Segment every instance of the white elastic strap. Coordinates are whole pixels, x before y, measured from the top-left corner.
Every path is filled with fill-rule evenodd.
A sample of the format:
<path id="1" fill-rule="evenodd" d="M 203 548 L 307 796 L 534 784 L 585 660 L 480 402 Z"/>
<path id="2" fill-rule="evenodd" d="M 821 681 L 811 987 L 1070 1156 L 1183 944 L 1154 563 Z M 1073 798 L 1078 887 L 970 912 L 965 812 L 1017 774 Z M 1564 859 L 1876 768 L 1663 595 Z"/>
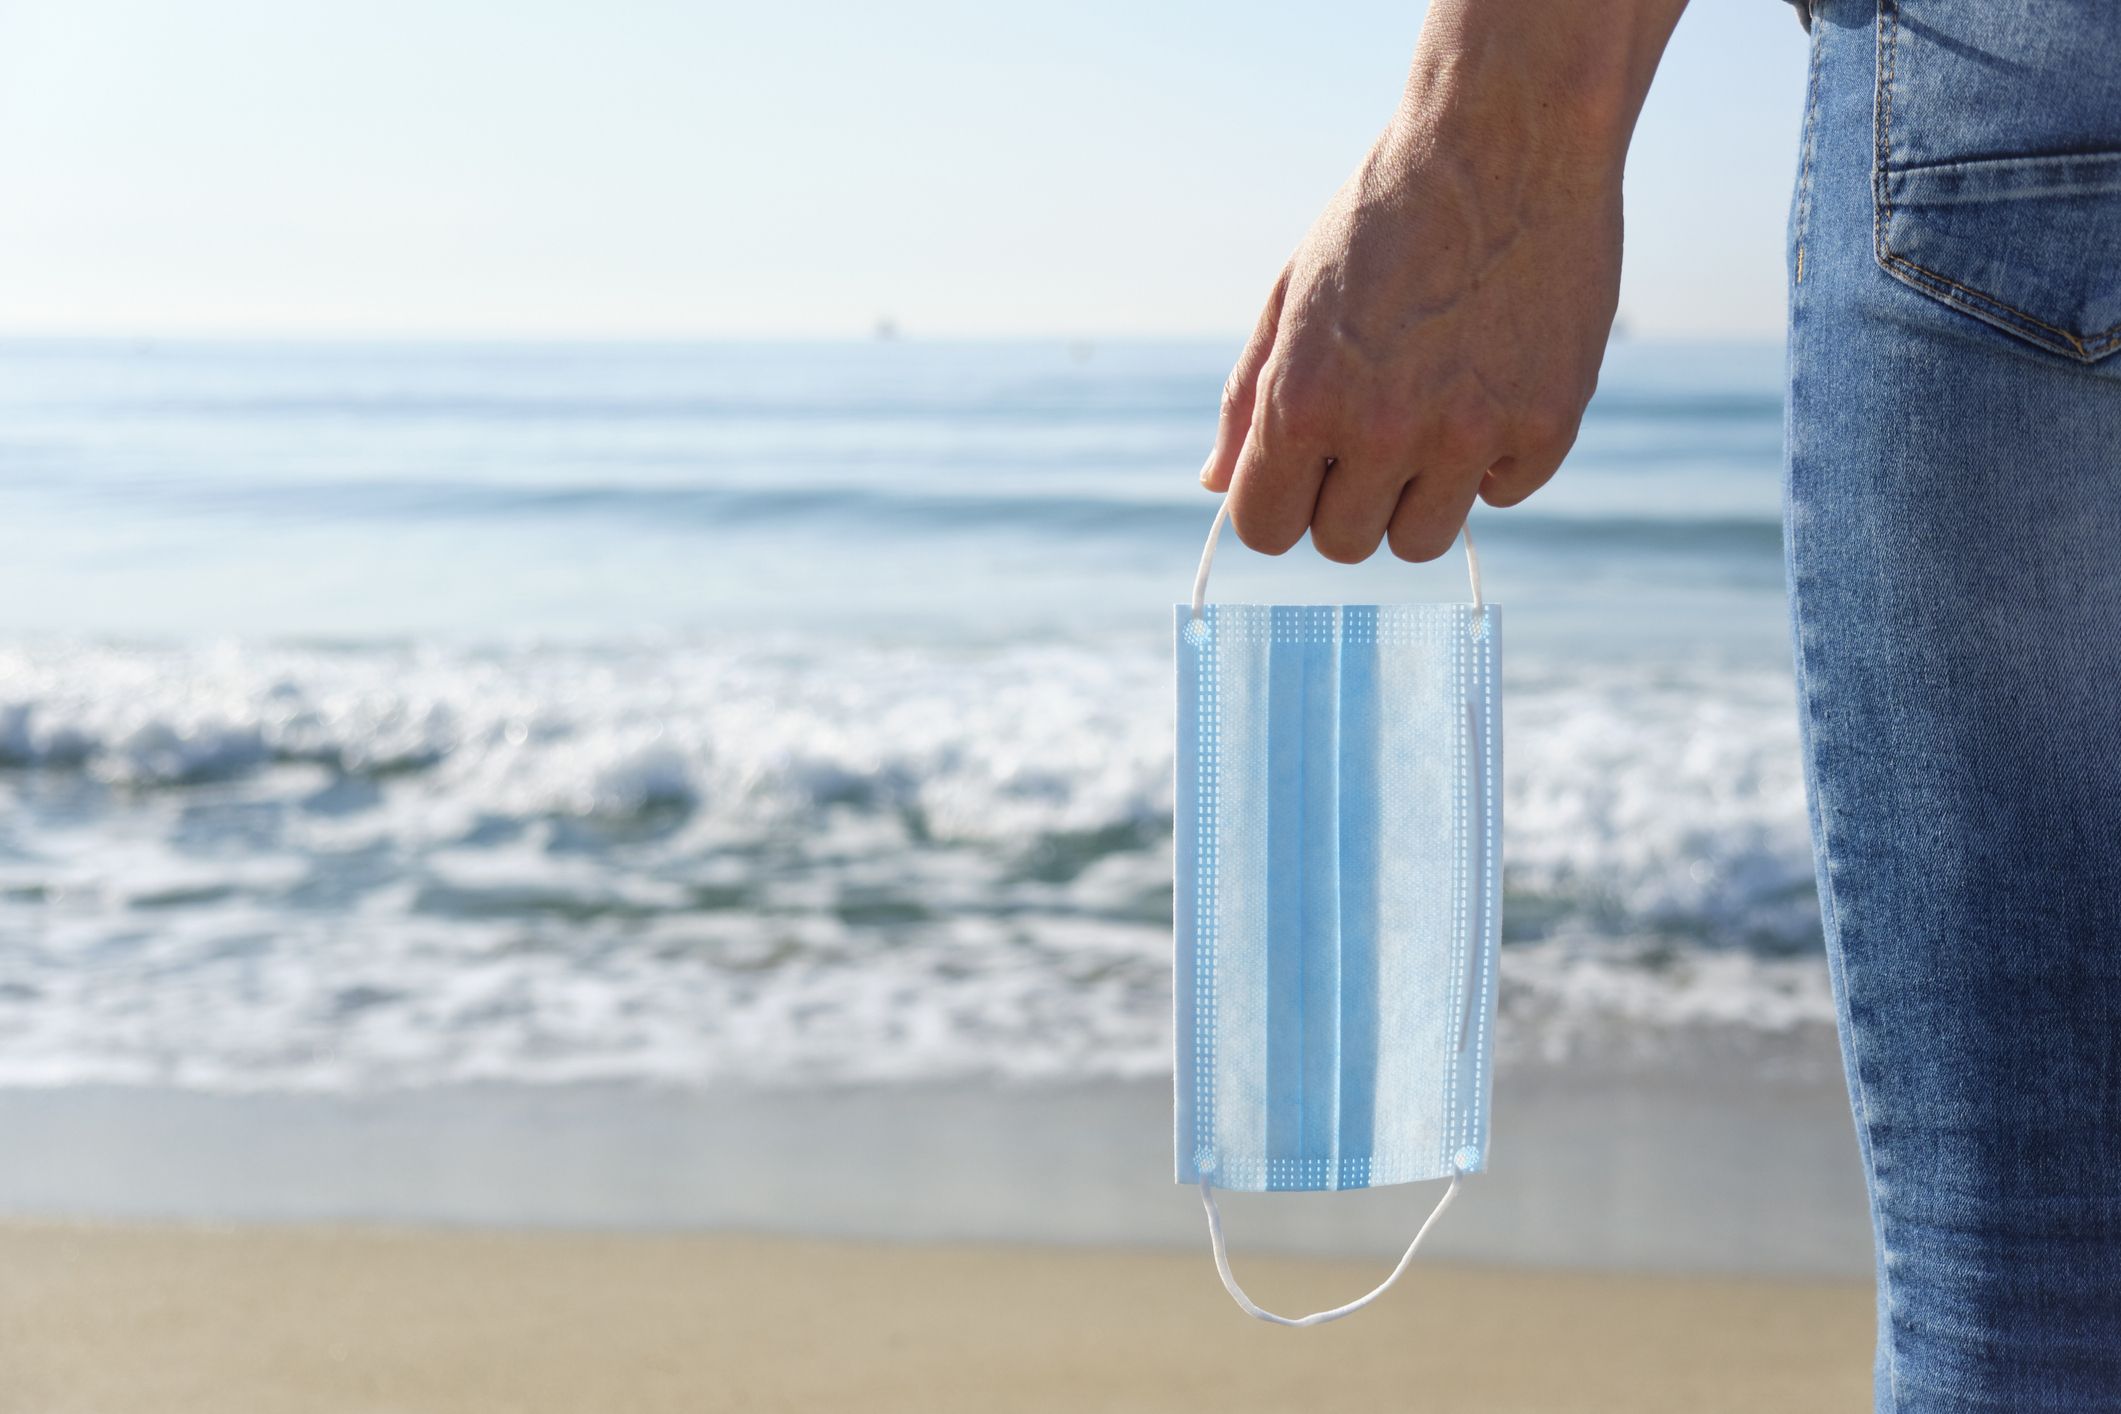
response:
<path id="1" fill-rule="evenodd" d="M 1191 610 L 1193 618 L 1201 617 L 1205 602 L 1207 583 L 1220 536 L 1229 514 L 1229 501 L 1227 495 L 1220 503 L 1209 532 L 1199 564 L 1192 592 Z"/>
<path id="2" fill-rule="evenodd" d="M 1409 1267 L 1422 1241 L 1456 1196 L 1465 1172 L 1455 1167 L 1446 1189 L 1389 1275 L 1374 1290 L 1342 1306 L 1294 1318 L 1266 1311 L 1253 1302 L 1236 1281 L 1229 1264 L 1219 1211 L 1210 1184 L 1205 1178 L 1200 1184 L 1216 1266 L 1225 1289 L 1245 1314 L 1267 1323 L 1301 1329 L 1332 1322 L 1362 1309 L 1387 1291 Z"/>
<path id="3" fill-rule="evenodd" d="M 1477 616 L 1484 608 L 1482 584 L 1478 553 L 1468 524 L 1462 525 L 1461 532 L 1465 547 L 1472 598 L 1472 606 Z"/>
<path id="4" fill-rule="evenodd" d="M 1202 617 L 1209 576 L 1220 536 L 1229 514 L 1229 502 L 1227 495 L 1220 504 L 1207 538 L 1197 571 L 1191 602 L 1191 611 L 1194 618 Z M 1462 526 L 1461 533 L 1465 546 L 1473 607 L 1477 615 L 1484 608 L 1484 600 L 1478 554 L 1468 525 Z"/>

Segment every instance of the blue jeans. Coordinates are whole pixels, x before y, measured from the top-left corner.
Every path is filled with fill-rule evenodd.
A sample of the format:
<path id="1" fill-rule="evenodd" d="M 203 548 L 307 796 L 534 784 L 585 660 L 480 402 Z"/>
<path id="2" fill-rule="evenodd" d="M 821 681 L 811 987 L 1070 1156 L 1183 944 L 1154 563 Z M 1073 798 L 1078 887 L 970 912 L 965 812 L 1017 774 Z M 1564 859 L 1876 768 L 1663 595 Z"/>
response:
<path id="1" fill-rule="evenodd" d="M 2121 6 L 2099 0 L 1813 0 L 1813 58 L 1799 183 L 1791 215 L 1786 542 L 1813 837 L 1848 1080 L 1875 1221 L 1878 1293 L 1878 1410 L 2121 1410 L 2121 355 Z"/>

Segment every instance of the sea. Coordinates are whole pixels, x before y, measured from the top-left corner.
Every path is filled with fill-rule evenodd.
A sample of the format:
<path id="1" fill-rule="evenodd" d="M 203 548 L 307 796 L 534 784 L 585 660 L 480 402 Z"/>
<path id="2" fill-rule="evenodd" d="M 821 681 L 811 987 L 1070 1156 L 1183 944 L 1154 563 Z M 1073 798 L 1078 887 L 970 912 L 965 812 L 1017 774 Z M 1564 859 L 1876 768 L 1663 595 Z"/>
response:
<path id="1" fill-rule="evenodd" d="M 1196 483 L 1233 343 L 944 342 L 908 338 L 834 344 L 11 342 L 0 344 L 0 1087 L 363 1094 L 481 1083 L 757 1088 L 1155 1079 L 1171 1069 L 1172 604 L 1186 596 L 1215 503 Z M 1563 472 L 1522 507 L 1474 513 L 1489 600 L 1503 605 L 1506 907 L 1499 1052 L 1503 1067 L 1667 1071 L 1714 1057 L 1769 1073 L 1830 1067 L 1832 1014 L 1807 840 L 1782 582 L 1778 347 L 1618 342 Z M 1304 547 L 1270 560 L 1225 542 L 1212 591 L 1227 600 L 1384 602 L 1465 597 L 1464 560 L 1333 566 Z"/>

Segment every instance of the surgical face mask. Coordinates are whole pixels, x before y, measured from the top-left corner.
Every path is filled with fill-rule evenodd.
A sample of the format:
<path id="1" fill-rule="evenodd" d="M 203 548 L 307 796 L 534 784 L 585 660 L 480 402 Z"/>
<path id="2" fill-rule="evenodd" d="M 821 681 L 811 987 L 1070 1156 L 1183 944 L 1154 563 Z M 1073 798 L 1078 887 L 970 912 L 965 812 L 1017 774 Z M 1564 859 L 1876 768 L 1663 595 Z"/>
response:
<path id="1" fill-rule="evenodd" d="M 1207 581 L 1227 502 L 1211 528 L 1190 604 L 1177 606 L 1177 749 L 1175 945 L 1176 1179 L 1200 1185 L 1219 1274 L 1246 1313 L 1277 1324 L 1315 1325 L 1359 1310 L 1393 1284 L 1467 1175 L 1485 1167 L 1500 909 L 1499 609 L 1482 601 L 1477 556 L 1467 536 L 1471 604 L 1329 605 L 1207 604 Z M 1349 1305 L 1296 1319 L 1255 1306 L 1231 1276 L 1213 1190 L 1306 1191 L 1371 1187 L 1442 1178 L 1451 1183 L 1385 1283 Z"/>

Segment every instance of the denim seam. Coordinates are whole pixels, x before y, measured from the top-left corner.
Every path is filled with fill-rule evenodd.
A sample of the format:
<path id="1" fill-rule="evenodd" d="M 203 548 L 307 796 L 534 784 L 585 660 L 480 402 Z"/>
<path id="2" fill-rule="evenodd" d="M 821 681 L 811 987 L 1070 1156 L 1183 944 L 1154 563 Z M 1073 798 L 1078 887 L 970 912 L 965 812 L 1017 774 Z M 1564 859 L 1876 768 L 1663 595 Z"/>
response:
<path id="1" fill-rule="evenodd" d="M 1873 220 L 1875 256 L 1886 272 L 1956 308 L 2020 335 L 2036 345 L 2090 362 L 2110 352 L 2121 339 L 2121 323 L 2097 333 L 2080 335 L 2042 320 L 1988 292 L 1973 288 L 1910 260 L 1891 249 L 1886 234 L 1892 211 L 1891 181 L 1895 170 L 1890 151 L 1894 83 L 1896 78 L 1899 0 L 1881 0 L 1879 25 Z"/>
<path id="2" fill-rule="evenodd" d="M 1796 206 L 1794 241 L 1794 283 L 1801 284 L 1804 276 L 1805 250 L 1811 206 L 1811 178 L 1817 129 L 1820 86 L 1821 50 L 1824 26 L 1813 26 L 1808 23 L 1809 37 L 1808 89 L 1803 127 L 1803 146 Z"/>
<path id="3" fill-rule="evenodd" d="M 1889 1324 L 1879 1335 L 1893 1409 L 1900 1408 L 1896 1347 L 1890 1323 L 1894 1306 L 1882 1222 L 1876 1196 L 1878 1176 L 1877 1144 L 1871 1128 L 1862 1027 L 1839 949 L 1830 945 L 1826 955 L 1846 1018 L 1848 1082 L 1852 1091 L 1853 1117 L 1863 1155 L 1866 1189 L 1874 1217 L 1874 1235 L 1878 1245 L 1876 1279 Z M 1815 846 L 1818 857 L 1823 924 L 1830 937 L 1838 940 L 1840 915 L 1828 809 L 1809 743 L 1818 742 L 1822 725 L 1810 671 L 1806 628 L 1801 615 L 1793 527 L 1787 554 L 1793 621 L 1794 666 L 1798 701 L 1809 741 L 1806 756 L 1807 785 L 1815 817 Z"/>
<path id="4" fill-rule="evenodd" d="M 1893 1295 L 1882 1208 L 1877 1201 L 1878 1163 L 1857 1009 L 1837 948 L 1829 948 L 1829 963 L 1842 977 L 1841 1001 L 1847 1020 L 1847 1056 L 1850 1082 L 1860 1128 L 1877 1247 L 1876 1277 L 1884 1318 L 1878 1335 L 1886 1375 L 1887 1393 L 1894 1409 L 1901 1408 Z M 1893 84 L 1897 74 L 1898 0 L 1881 0 L 1877 22 L 1874 106 L 1875 150 L 1873 222 L 1879 256 L 1886 256 L 1884 221 L 1889 211 L 1887 180 Z M 1823 910 L 1832 915 L 1835 942 L 1841 944 L 1840 919 L 1828 814 L 1814 767 L 1816 753 L 1806 752 L 1814 805 L 1818 812 L 1817 836 Z M 1813 689 L 1803 626 L 1800 618 L 1795 638 L 1798 684 L 1811 740 L 1817 741 L 1820 724 L 1817 702 Z M 1790 583 L 1794 606 L 1796 591 L 1794 572 Z"/>
<path id="5" fill-rule="evenodd" d="M 2090 151 L 2066 151 L 2015 153 L 1940 159 L 1918 162 L 1900 162 L 1893 169 L 1902 175 L 1961 172 L 1975 174 L 1993 170 L 2073 163 L 2104 163 L 2121 160 L 2121 150 L 2103 148 Z"/>
<path id="6" fill-rule="evenodd" d="M 1854 1115 L 1863 1154 L 1867 1195 L 1874 1217 L 1874 1239 L 1877 1243 L 1876 1276 L 1888 1324 L 1879 1333 L 1892 1408 L 1900 1407 L 1891 1271 L 1877 1192 L 1879 1173 L 1878 1146 L 1872 1128 L 1866 1071 L 1864 1032 L 1840 947 L 1828 948 L 1829 967 L 1839 991 L 1847 1026 L 1848 1078 L 1853 1093 Z M 1834 853 L 1829 836 L 1829 814 L 1817 772 L 1808 770 L 1815 807 L 1823 924 L 1839 940 L 1841 911 L 1838 904 Z M 1820 721 L 1810 677 L 1804 631 L 1801 624 L 1795 634 L 1796 677 L 1801 706 L 1815 741 L 1820 730 Z"/>
<path id="7" fill-rule="evenodd" d="M 2041 320 L 1981 290 L 1975 289 L 1909 260 L 1880 245 L 1880 259 L 1909 283 L 1932 293 L 1957 307 L 2002 323 L 2041 346 L 2068 353 L 2088 362 L 2109 352 L 2121 334 L 2121 325 L 2083 336 Z M 2042 338 L 2035 329 L 2055 335 L 2053 340 Z"/>
<path id="8" fill-rule="evenodd" d="M 1888 149 L 1894 81 L 1897 56 L 1897 0 L 1880 0 L 1877 22 L 1876 91 L 1874 97 L 1874 123 L 1873 218 L 1874 247 L 1882 261 L 1889 256 L 1883 228 L 1890 214 L 1890 197 L 1885 183 L 1890 167 Z"/>

